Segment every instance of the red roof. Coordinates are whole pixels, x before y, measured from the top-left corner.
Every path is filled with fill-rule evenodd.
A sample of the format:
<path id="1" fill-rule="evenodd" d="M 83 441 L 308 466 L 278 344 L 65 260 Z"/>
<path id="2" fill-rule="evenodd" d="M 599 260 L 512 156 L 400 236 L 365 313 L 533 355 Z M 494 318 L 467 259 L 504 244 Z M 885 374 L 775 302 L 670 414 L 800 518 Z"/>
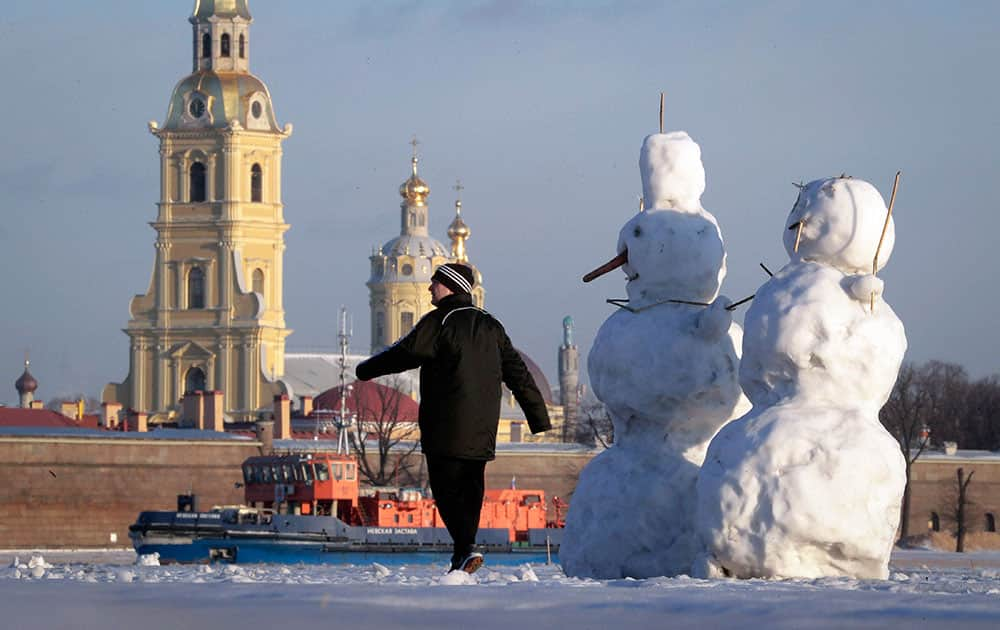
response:
<path id="1" fill-rule="evenodd" d="M 0 407 L 0 426 L 17 427 L 62 427 L 85 428 L 93 429 L 98 428 L 98 415 L 84 415 L 82 421 L 78 422 L 58 412 L 46 409 L 29 409 L 17 407 Z"/>
<path id="2" fill-rule="evenodd" d="M 390 415 L 393 420 L 414 422 L 418 419 L 419 404 L 408 395 L 393 388 L 382 385 L 374 381 L 357 381 L 352 384 L 346 398 L 346 406 L 349 411 L 358 415 L 361 420 L 375 420 L 382 419 L 384 413 Z M 338 386 L 323 392 L 314 399 L 314 410 L 326 410 L 339 411 L 341 402 L 341 388 Z"/>

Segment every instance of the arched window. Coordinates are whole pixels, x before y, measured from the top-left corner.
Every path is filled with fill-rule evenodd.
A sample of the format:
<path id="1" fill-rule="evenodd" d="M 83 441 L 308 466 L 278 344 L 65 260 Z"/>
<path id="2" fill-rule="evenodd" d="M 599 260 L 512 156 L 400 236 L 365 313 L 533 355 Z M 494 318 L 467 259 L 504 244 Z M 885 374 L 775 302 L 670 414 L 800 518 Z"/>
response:
<path id="1" fill-rule="evenodd" d="M 240 59 L 245 58 L 245 36 L 242 34 L 240 34 L 238 42 L 239 50 L 239 55 Z"/>
<path id="2" fill-rule="evenodd" d="M 211 35 L 208 33 L 204 33 L 202 37 L 202 58 L 211 58 L 212 55 L 211 50 L 212 49 L 211 42 Z"/>
<path id="3" fill-rule="evenodd" d="M 384 344 L 385 334 L 385 314 L 382 312 L 376 312 L 375 329 L 375 336 L 376 344 L 380 345 Z"/>
<path id="4" fill-rule="evenodd" d="M 262 295 L 264 294 L 264 273 L 259 267 L 253 271 L 252 278 L 252 283 L 253 291 Z"/>
<path id="5" fill-rule="evenodd" d="M 262 202 L 262 170 L 259 164 L 254 163 L 251 169 L 251 202 Z"/>
<path id="6" fill-rule="evenodd" d="M 401 313 L 401 325 L 400 336 L 406 335 L 413 328 L 414 324 L 414 312 L 405 312 L 405 311 Z"/>
<path id="7" fill-rule="evenodd" d="M 184 394 L 190 394 L 199 391 L 205 391 L 206 387 L 206 379 L 205 374 L 199 367 L 192 367 L 187 372 L 185 378 L 185 387 Z"/>
<path id="8" fill-rule="evenodd" d="M 928 523 L 928 527 L 931 531 L 940 532 L 940 517 L 936 512 L 932 512 Z"/>
<path id="9" fill-rule="evenodd" d="M 996 521 L 994 513 L 986 513 L 985 518 L 984 531 L 989 532 L 996 532 Z"/>
<path id="10" fill-rule="evenodd" d="M 188 279 L 188 303 L 187 305 L 189 309 L 201 309 L 205 307 L 205 280 L 203 270 L 199 267 L 195 267 L 189 272 Z"/>
<path id="11" fill-rule="evenodd" d="M 190 168 L 190 202 L 204 202 L 206 199 L 206 168 L 204 164 L 200 162 L 194 162 Z"/>
<path id="12" fill-rule="evenodd" d="M 221 35 L 220 44 L 220 55 L 223 57 L 230 57 L 230 36 L 227 32 Z"/>

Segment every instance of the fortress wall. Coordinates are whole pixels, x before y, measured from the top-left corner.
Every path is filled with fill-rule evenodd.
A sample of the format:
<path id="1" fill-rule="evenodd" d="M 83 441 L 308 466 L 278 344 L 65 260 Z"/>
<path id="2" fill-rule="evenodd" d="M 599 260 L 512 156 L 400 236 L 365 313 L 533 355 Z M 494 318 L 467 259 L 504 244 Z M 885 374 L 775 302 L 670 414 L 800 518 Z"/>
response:
<path id="1" fill-rule="evenodd" d="M 969 533 L 986 531 L 987 514 L 992 514 L 996 526 L 1000 529 L 1000 457 L 979 458 L 945 457 L 931 455 L 917 458 L 913 466 L 911 485 L 911 508 L 909 522 L 909 534 L 914 535 L 929 533 L 933 514 L 937 514 L 940 530 L 954 533 L 956 526 L 955 515 L 957 510 L 958 496 L 957 469 L 962 468 L 965 476 L 974 473 L 967 488 L 966 527 Z"/>
<path id="2" fill-rule="evenodd" d="M 70 437 L 0 437 L 0 547 L 9 549 L 130 547 L 128 527 L 143 509 L 175 509 L 177 494 L 193 491 L 197 494 L 200 508 L 242 502 L 242 489 L 234 487 L 242 478 L 240 465 L 245 458 L 260 453 L 256 441 L 132 439 L 113 439 Z"/>
<path id="3" fill-rule="evenodd" d="M 0 436 L 0 549 L 33 549 L 130 547 L 127 530 L 141 510 L 173 510 L 176 506 L 176 495 L 192 491 L 198 496 L 199 508 L 242 503 L 243 491 L 234 484 L 242 481 L 240 465 L 245 458 L 261 453 L 257 441 L 219 440 L 174 440 L 139 438 L 45 437 Z M 1000 457 L 974 459 L 926 457 L 914 463 L 910 534 L 927 533 L 931 512 L 938 513 L 941 531 L 952 531 L 957 467 L 975 473 L 970 488 L 969 532 L 983 532 L 987 514 L 992 514 L 1000 526 Z M 518 488 L 540 488 L 547 493 L 550 520 L 555 517 L 550 498 L 558 496 L 570 502 L 580 472 L 597 451 L 564 451 L 542 449 L 498 452 L 497 459 L 487 465 L 487 488 L 509 487 L 514 477 Z M 410 454 L 412 474 L 400 479 L 400 485 L 420 485 L 426 482 L 426 470 L 420 453 Z"/>

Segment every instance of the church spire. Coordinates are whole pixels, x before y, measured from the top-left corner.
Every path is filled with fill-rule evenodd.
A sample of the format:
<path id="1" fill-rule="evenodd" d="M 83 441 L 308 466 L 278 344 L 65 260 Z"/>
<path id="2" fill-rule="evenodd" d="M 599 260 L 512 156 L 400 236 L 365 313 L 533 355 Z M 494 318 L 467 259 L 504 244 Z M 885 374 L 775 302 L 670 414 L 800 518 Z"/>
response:
<path id="1" fill-rule="evenodd" d="M 456 192 L 455 213 L 455 217 L 449 226 L 447 234 L 451 240 L 451 257 L 455 262 L 468 263 L 468 255 L 465 242 L 471 234 L 471 231 L 462 219 L 461 214 L 462 203 L 461 200 L 461 192 L 464 188 L 459 179 L 453 188 Z"/>
<path id="2" fill-rule="evenodd" d="M 247 0 L 195 0 L 193 14 L 189 19 L 194 31 L 193 72 L 206 71 L 245 73 L 249 71 L 249 25 L 252 21 Z"/>

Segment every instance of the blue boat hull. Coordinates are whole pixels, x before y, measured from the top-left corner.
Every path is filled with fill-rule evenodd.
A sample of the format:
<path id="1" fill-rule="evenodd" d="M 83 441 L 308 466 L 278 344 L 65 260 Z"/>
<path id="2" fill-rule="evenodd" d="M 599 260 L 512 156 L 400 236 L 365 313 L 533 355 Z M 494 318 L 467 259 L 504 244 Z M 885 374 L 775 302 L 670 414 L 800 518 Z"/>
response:
<path id="1" fill-rule="evenodd" d="M 138 555 L 158 553 L 161 563 L 239 562 L 244 563 L 279 562 L 330 563 L 351 562 L 346 554 L 371 553 L 451 553 L 452 541 L 445 528 L 376 527 L 352 526 L 332 516 L 270 515 L 265 522 L 258 522 L 258 515 L 246 515 L 236 508 L 210 512 L 142 512 L 130 529 L 130 537 Z M 528 541 L 511 544 L 507 529 L 480 529 L 476 543 L 486 551 L 555 553 L 561 539 L 562 529 L 531 530 Z"/>

